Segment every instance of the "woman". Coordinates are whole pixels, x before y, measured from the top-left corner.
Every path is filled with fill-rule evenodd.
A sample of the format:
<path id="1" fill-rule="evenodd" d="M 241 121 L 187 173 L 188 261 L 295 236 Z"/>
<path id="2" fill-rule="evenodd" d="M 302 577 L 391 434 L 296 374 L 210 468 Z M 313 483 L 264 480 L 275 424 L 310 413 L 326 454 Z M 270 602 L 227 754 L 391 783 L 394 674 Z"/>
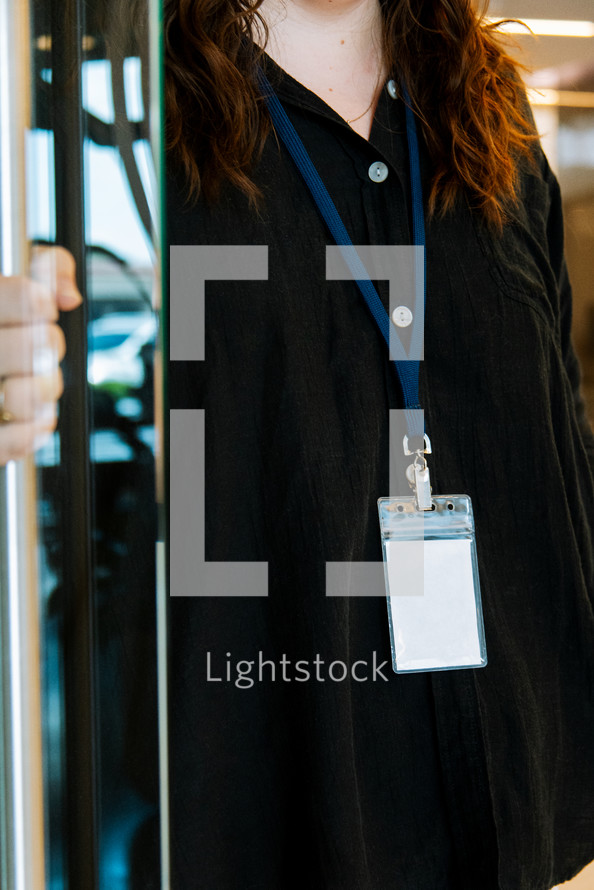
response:
<path id="1" fill-rule="evenodd" d="M 266 245 L 268 280 L 207 282 L 205 361 L 170 363 L 170 407 L 206 411 L 206 558 L 212 561 L 268 562 L 268 596 L 179 598 L 171 601 L 171 754 L 173 875 L 178 888 L 373 888 L 407 890 L 544 890 L 575 875 L 594 855 L 594 654 L 594 440 L 579 392 L 579 369 L 570 339 L 571 295 L 565 266 L 559 189 L 537 142 L 517 69 L 467 0 L 264 0 L 261 4 L 171 0 L 165 4 L 169 158 L 168 227 L 170 245 Z M 389 410 L 403 408 L 402 393 L 386 348 L 354 282 L 325 280 L 325 252 L 332 239 L 284 144 L 272 131 L 258 68 L 264 71 L 316 167 L 355 245 L 408 245 L 413 235 L 405 86 L 416 115 L 426 216 L 427 298 L 419 397 L 434 450 L 431 460 L 433 492 L 468 492 L 473 499 L 489 664 L 485 668 L 397 675 L 389 670 L 390 647 L 385 602 L 379 597 L 326 597 L 327 562 L 381 562 L 376 500 L 388 493 Z M 290 672 L 296 662 L 317 663 L 367 664 L 366 680 L 333 681 L 321 668 L 306 679 Z M 254 684 L 233 682 L 251 661 Z M 387 282 L 378 281 L 379 295 L 388 306 Z"/>

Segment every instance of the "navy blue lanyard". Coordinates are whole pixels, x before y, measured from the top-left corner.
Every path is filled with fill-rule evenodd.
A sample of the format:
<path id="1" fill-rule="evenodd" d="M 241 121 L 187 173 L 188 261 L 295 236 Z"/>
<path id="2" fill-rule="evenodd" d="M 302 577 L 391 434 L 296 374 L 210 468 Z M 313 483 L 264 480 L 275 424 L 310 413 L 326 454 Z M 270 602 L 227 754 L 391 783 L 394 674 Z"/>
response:
<path id="1" fill-rule="evenodd" d="M 335 243 L 351 249 L 343 252 L 344 258 L 388 346 L 395 347 L 400 356 L 395 363 L 403 394 L 409 436 L 424 436 L 424 428 L 419 401 L 419 360 L 410 360 L 409 355 L 420 355 L 423 335 L 424 308 L 426 297 L 425 274 L 425 229 L 417 129 L 408 91 L 403 88 L 406 111 L 406 123 L 409 157 L 413 215 L 413 244 L 424 249 L 415 252 L 415 308 L 410 345 L 408 355 L 399 339 L 390 336 L 392 323 L 371 280 L 353 245 L 338 211 L 304 145 L 264 73 L 259 70 L 260 83 L 275 130 L 285 145 L 305 181 Z"/>

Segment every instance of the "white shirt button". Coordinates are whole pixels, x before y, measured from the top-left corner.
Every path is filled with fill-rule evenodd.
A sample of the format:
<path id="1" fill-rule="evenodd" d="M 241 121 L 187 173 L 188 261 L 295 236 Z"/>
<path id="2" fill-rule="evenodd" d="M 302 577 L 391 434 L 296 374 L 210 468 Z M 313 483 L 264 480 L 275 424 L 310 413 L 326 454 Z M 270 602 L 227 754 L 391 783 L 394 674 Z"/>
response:
<path id="1" fill-rule="evenodd" d="M 392 320 L 395 325 L 399 327 L 406 327 L 410 325 L 413 317 L 411 310 L 405 306 L 397 306 L 392 313 Z"/>
<path id="2" fill-rule="evenodd" d="M 395 80 L 392 79 L 387 82 L 387 89 L 389 94 L 393 99 L 397 99 L 398 95 L 397 88 Z"/>
<path id="3" fill-rule="evenodd" d="M 382 162 L 374 162 L 369 168 L 368 172 L 369 178 L 373 181 L 378 183 L 383 182 L 387 178 L 388 174 L 388 168 L 386 164 Z"/>

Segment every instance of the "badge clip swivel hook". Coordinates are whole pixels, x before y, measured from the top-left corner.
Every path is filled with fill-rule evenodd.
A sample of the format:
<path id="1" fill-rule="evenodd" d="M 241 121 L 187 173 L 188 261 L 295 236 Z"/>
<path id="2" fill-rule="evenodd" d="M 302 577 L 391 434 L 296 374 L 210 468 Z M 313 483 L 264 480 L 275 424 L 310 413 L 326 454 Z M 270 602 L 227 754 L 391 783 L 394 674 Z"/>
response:
<path id="1" fill-rule="evenodd" d="M 430 474 L 428 465 L 424 454 L 432 453 L 431 443 L 429 438 L 425 433 L 424 438 L 424 448 L 420 448 L 413 451 L 409 450 L 408 443 L 408 435 L 404 436 L 403 441 L 404 455 L 416 455 L 413 463 L 409 465 L 406 471 L 406 476 L 412 490 L 414 491 L 417 509 L 419 511 L 428 511 L 433 509 L 431 498 Z"/>

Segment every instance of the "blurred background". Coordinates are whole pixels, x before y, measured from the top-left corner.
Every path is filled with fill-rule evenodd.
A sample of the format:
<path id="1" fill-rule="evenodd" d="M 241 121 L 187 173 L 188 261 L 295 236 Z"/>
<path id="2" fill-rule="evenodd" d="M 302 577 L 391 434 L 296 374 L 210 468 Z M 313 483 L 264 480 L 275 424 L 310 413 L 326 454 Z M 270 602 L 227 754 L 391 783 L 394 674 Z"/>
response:
<path id="1" fill-rule="evenodd" d="M 488 14 L 493 18 L 520 18 L 531 25 L 534 36 L 520 28 L 511 30 L 510 38 L 516 43 L 510 46 L 511 53 L 530 69 L 525 75 L 538 127 L 548 159 L 560 181 L 564 203 L 567 257 L 574 295 L 573 337 L 584 371 L 584 392 L 588 404 L 590 420 L 594 422 L 594 296 L 593 275 L 594 247 L 594 0 L 536 0 L 491 0 Z"/>

